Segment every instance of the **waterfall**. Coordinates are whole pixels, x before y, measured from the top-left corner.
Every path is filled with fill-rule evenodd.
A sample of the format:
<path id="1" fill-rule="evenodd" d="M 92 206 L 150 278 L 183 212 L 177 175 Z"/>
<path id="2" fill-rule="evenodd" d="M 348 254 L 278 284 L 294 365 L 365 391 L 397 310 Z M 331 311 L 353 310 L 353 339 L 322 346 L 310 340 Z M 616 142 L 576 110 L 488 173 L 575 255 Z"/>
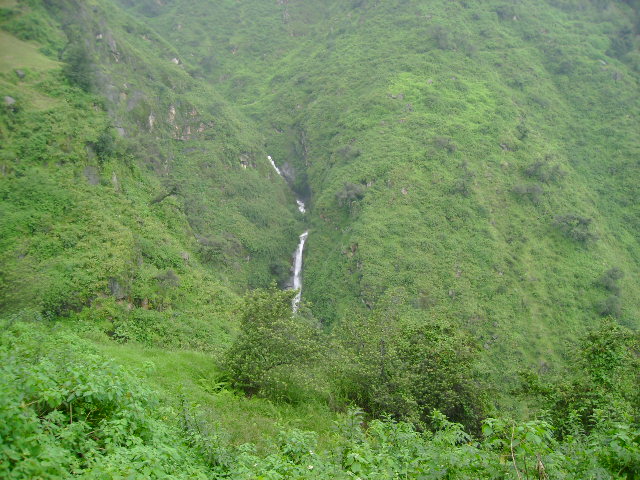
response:
<path id="1" fill-rule="evenodd" d="M 294 255 L 292 287 L 294 290 L 298 290 L 292 302 L 292 308 L 294 313 L 297 311 L 301 300 L 302 284 L 302 270 L 304 246 L 308 236 L 308 231 L 306 231 L 299 236 L 299 242 Z M 296 199 L 298 210 L 302 213 L 306 213 L 306 207 L 304 202 L 300 199 Z M 281 171 L 277 166 L 269 154 L 267 158 L 278 175 L 283 176 Z"/>
<path id="2" fill-rule="evenodd" d="M 298 307 L 301 300 L 302 284 L 302 278 L 301 278 L 303 258 L 303 252 L 305 243 L 308 236 L 308 231 L 306 231 L 299 236 L 299 243 L 295 253 L 294 262 L 293 289 L 298 291 L 292 302 L 292 307 L 294 312 L 298 311 Z"/>
<path id="3" fill-rule="evenodd" d="M 280 170 L 276 165 L 271 156 L 267 156 L 267 157 L 270 162 L 272 166 L 278 174 L 278 175 L 282 176 L 282 174 Z"/>

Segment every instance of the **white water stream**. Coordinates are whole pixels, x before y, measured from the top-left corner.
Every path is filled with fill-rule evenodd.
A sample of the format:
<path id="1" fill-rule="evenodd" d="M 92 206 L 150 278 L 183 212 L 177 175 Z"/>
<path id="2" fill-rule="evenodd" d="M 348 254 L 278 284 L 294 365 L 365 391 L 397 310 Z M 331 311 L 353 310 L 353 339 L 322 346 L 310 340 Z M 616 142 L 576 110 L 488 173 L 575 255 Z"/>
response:
<path id="1" fill-rule="evenodd" d="M 301 300 L 302 286 L 302 270 L 304 246 L 308 236 L 308 231 L 306 231 L 299 236 L 299 242 L 296 250 L 294 254 L 293 274 L 292 283 L 292 288 L 297 291 L 296 295 L 292 301 L 292 308 L 294 313 L 297 311 Z M 306 208 L 304 203 L 301 199 L 296 199 L 298 210 L 302 213 L 306 213 Z M 271 156 L 266 156 L 277 173 L 282 176 L 281 170 L 276 165 Z"/>
<path id="2" fill-rule="evenodd" d="M 306 231 L 299 236 L 299 243 L 295 253 L 294 262 L 293 289 L 298 291 L 292 302 L 293 311 L 296 312 L 300 303 L 302 290 L 302 280 L 301 276 L 302 268 L 304 246 L 308 235 L 308 231 Z"/>
<path id="3" fill-rule="evenodd" d="M 267 156 L 268 159 L 275 170 L 278 174 L 278 175 L 282 176 L 282 174 L 280 170 L 276 165 L 271 156 Z"/>

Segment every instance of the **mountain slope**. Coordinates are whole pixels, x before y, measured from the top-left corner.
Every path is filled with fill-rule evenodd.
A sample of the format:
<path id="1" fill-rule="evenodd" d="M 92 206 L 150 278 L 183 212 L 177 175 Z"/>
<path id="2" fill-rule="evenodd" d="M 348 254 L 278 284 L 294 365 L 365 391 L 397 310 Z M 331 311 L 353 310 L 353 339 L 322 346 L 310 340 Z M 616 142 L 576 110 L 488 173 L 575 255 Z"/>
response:
<path id="1" fill-rule="evenodd" d="M 237 0 L 0 0 L 0 477 L 5 478 L 442 478 L 637 478 L 640 474 L 640 379 L 638 322 L 638 2 L 551 0 L 542 2 L 366 0 L 316 2 Z M 293 291 L 284 291 L 298 234 L 308 229 L 302 307 L 292 312 Z M 296 208 L 296 197 L 304 199 L 310 211 L 303 216 Z"/>
<path id="2" fill-rule="evenodd" d="M 271 170 L 262 140 L 248 120 L 234 110 L 210 87 L 191 78 L 183 65 L 172 62 L 175 52 L 155 33 L 109 3 L 91 4 L 62 2 L 47 8 L 39 2 L 28 2 L 3 9 L 3 53 L 17 48 L 27 53 L 16 59 L 6 56 L 1 79 L 5 100 L 2 112 L 2 281 L 0 285 L 3 313 L 14 313 L 26 308 L 52 318 L 81 312 L 113 335 L 209 348 L 227 338 L 237 293 L 253 287 L 288 281 L 290 260 L 300 229 L 294 199 L 285 183 Z M 59 54 L 67 65 L 51 59 Z M 161 333 L 175 330 L 176 336 Z"/>
<path id="3" fill-rule="evenodd" d="M 327 324 L 346 319 L 355 311 L 372 309 L 393 287 L 402 287 L 425 322 L 447 317 L 476 335 L 492 365 L 502 372 L 520 364 L 545 367 L 559 360 L 565 343 L 604 315 L 616 315 L 623 324 L 638 327 L 638 203 L 637 199 L 638 93 L 637 5 L 632 2 L 530 2 L 515 4 L 500 2 L 296 2 L 171 2 L 158 5 L 121 2 L 163 34 L 200 69 L 195 72 L 218 86 L 262 126 L 270 149 L 290 173 L 299 192 L 310 197 L 312 229 L 305 268 L 305 295 L 315 315 Z M 624 276 L 608 288 L 602 278 L 619 267 Z"/>

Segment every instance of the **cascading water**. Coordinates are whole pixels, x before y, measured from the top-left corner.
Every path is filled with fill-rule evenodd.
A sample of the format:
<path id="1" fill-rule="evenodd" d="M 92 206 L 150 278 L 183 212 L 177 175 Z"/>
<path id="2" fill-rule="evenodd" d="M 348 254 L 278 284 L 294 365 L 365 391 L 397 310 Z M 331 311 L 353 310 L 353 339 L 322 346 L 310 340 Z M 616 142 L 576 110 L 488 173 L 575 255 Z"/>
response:
<path id="1" fill-rule="evenodd" d="M 278 175 L 282 176 L 282 174 L 280 170 L 276 165 L 271 156 L 267 156 L 267 157 L 270 162 L 272 166 L 278 174 Z"/>
<path id="2" fill-rule="evenodd" d="M 304 246 L 308 236 L 308 231 L 306 231 L 299 236 L 299 242 L 296 250 L 294 254 L 294 259 L 292 285 L 292 288 L 298 292 L 292 301 L 292 308 L 294 313 L 297 311 L 301 300 L 302 286 L 302 270 Z M 296 199 L 298 210 L 302 213 L 306 213 L 306 207 L 304 202 L 300 199 Z M 283 176 L 280 169 L 276 165 L 271 156 L 267 156 L 268 159 L 272 166 L 278 174 L 278 175 Z"/>
<path id="3" fill-rule="evenodd" d="M 292 306 L 294 313 L 298 309 L 301 298 L 302 286 L 302 281 L 301 274 L 302 270 L 303 252 L 305 243 L 308 236 L 308 230 L 299 236 L 299 243 L 295 253 L 294 262 L 293 289 L 298 291 L 292 302 Z"/>

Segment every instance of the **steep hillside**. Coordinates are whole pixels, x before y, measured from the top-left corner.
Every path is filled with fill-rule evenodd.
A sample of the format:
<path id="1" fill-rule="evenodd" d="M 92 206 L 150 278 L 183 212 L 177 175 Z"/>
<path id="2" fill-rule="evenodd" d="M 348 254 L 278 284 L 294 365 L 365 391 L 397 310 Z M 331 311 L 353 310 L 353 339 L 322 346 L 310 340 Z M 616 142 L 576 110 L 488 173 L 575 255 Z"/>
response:
<path id="1" fill-rule="evenodd" d="M 435 0 L 325 0 L 0 0 L 0 478 L 305 479 L 459 479 L 640 478 L 639 197 L 640 21 L 638 0 Z"/>
<path id="2" fill-rule="evenodd" d="M 262 139 L 249 121 L 231 107 L 209 86 L 193 78 L 168 44 L 148 28 L 108 3 L 59 2 L 48 8 L 39 2 L 26 2 L 3 8 L 2 134 L 2 272 L 0 290 L 3 313 L 15 313 L 26 308 L 50 318 L 75 314 L 106 323 L 104 327 L 111 335 L 209 348 L 229 337 L 230 312 L 235 306 L 235 294 L 276 281 L 287 283 L 291 256 L 301 229 L 294 200 L 285 182 L 271 170 Z M 176 329 L 180 335 L 164 335 Z"/>
<path id="3" fill-rule="evenodd" d="M 639 310 L 638 175 L 639 56 L 637 46 L 638 6 L 632 2 L 371 2 L 134 2 L 120 2 L 161 32 L 197 67 L 193 73 L 214 83 L 261 125 L 270 149 L 290 174 L 299 192 L 310 197 L 312 227 L 305 269 L 305 297 L 316 317 L 328 325 L 350 317 L 354 312 L 372 309 L 398 286 L 425 321 L 452 319 L 476 335 L 491 365 L 505 371 L 523 364 L 545 369 L 559 359 L 565 343 L 603 316 L 614 315 L 622 323 L 636 328 Z"/>

